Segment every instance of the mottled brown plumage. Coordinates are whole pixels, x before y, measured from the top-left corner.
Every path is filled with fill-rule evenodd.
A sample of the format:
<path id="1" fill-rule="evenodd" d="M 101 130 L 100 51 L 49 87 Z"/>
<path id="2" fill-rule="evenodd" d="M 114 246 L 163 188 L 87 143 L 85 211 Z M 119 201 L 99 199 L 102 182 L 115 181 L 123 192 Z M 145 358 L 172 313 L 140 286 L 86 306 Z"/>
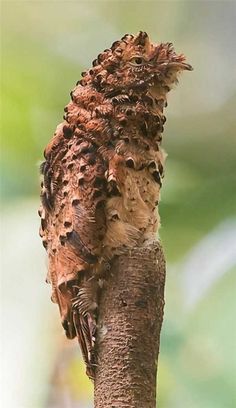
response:
<path id="1" fill-rule="evenodd" d="M 160 223 L 157 209 L 162 181 L 165 155 L 161 147 L 163 128 L 166 119 L 163 112 L 166 105 L 166 95 L 177 81 L 178 74 L 183 70 L 191 70 L 191 66 L 186 63 L 183 55 L 176 54 L 171 43 L 161 44 L 152 44 L 145 32 L 140 32 L 137 36 L 127 35 L 100 54 L 93 63 L 93 67 L 82 74 L 82 78 L 71 93 L 71 100 L 65 109 L 64 121 L 58 126 L 52 139 L 45 150 L 45 160 L 40 167 L 43 177 L 41 195 L 42 204 L 39 212 L 41 219 L 40 234 L 49 259 L 48 280 L 52 286 L 52 300 L 59 305 L 63 326 L 69 339 L 77 336 L 87 367 L 87 374 L 93 379 L 95 366 L 94 345 L 96 333 L 96 318 L 98 311 L 98 294 L 110 260 L 123 251 L 155 236 Z"/>

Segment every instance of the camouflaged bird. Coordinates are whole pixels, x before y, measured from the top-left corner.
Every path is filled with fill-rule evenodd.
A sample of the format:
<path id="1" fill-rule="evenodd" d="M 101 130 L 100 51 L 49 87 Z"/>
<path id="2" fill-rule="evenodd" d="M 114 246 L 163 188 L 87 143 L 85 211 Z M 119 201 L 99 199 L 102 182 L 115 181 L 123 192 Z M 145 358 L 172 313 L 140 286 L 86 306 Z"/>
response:
<path id="1" fill-rule="evenodd" d="M 152 44 L 146 32 L 141 32 L 136 36 L 127 34 L 99 55 L 93 62 L 93 67 L 82 74 L 82 78 L 71 93 L 71 100 L 65 108 L 64 120 L 57 128 L 51 141 L 45 149 L 45 160 L 40 167 L 43 177 L 41 188 L 41 207 L 39 211 L 41 222 L 40 234 L 48 255 L 48 281 L 52 286 L 52 300 L 59 305 L 62 321 L 67 337 L 72 339 L 77 336 L 87 368 L 87 374 L 93 379 L 96 363 L 94 345 L 96 334 L 96 319 L 98 311 L 98 294 L 110 260 L 127 249 L 155 237 L 160 224 L 158 212 L 156 208 L 159 202 L 165 156 L 160 146 L 165 122 L 164 109 L 167 105 L 167 94 L 176 83 L 180 71 L 193 69 L 186 62 L 183 54 L 177 55 L 171 43 Z"/>

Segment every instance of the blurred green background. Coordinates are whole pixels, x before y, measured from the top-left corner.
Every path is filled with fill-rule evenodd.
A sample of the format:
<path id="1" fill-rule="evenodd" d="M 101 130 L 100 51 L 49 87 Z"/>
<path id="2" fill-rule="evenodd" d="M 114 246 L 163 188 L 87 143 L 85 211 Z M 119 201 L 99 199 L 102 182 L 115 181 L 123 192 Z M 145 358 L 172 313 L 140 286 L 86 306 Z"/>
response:
<path id="1" fill-rule="evenodd" d="M 161 236 L 168 261 L 165 316 L 162 334 L 158 378 L 158 408 L 232 408 L 236 406 L 235 378 L 236 374 L 235 284 L 236 258 L 236 177 L 235 173 L 236 155 L 235 117 L 236 97 L 236 56 L 235 49 L 236 27 L 236 4 L 229 1 L 59 1 L 1 1 L 1 119 L 1 180 L 2 202 L 1 230 L 2 298 L 2 328 L 4 332 L 1 350 L 3 379 L 2 407 L 7 408 L 92 408 L 92 385 L 86 377 L 77 344 L 64 339 L 57 307 L 50 303 L 50 289 L 44 282 L 46 271 L 46 257 L 38 235 L 39 176 L 38 167 L 45 146 L 63 115 L 63 107 L 68 103 L 70 91 L 80 77 L 80 72 L 89 67 L 98 53 L 127 32 L 147 31 L 154 42 L 172 41 L 178 52 L 184 52 L 195 71 L 182 75 L 178 89 L 170 94 L 163 146 L 168 153 L 165 182 L 160 210 L 162 222 Z"/>

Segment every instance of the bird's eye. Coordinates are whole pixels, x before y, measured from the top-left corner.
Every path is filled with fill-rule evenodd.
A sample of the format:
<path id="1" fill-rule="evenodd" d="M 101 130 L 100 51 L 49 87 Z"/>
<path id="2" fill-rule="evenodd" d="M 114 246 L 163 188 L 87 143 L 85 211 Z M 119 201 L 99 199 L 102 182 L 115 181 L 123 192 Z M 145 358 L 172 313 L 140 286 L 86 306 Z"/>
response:
<path id="1" fill-rule="evenodd" d="M 144 65 L 146 62 L 144 58 L 139 56 L 134 56 L 136 57 L 133 57 L 130 61 L 131 64 L 135 66 L 137 66 Z"/>

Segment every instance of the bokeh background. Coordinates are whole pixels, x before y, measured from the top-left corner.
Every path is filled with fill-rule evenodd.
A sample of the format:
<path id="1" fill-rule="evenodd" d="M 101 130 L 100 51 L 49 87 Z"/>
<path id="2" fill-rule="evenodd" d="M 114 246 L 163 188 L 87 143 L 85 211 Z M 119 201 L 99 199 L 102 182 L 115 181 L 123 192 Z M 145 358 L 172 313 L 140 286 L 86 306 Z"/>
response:
<path id="1" fill-rule="evenodd" d="M 165 317 L 162 333 L 158 380 L 159 408 L 232 408 L 236 406 L 235 378 L 236 368 L 235 290 L 236 286 L 236 177 L 235 173 L 236 155 L 235 115 L 236 99 L 236 56 L 235 49 L 236 27 L 236 2 L 221 1 L 21 1 L 1 1 L 1 109 L 2 113 L 1 150 L 1 180 L 2 202 L 1 228 L 2 302 L 2 328 L 1 365 L 4 379 L 1 392 L 2 408 L 88 408 L 93 406 L 92 385 L 86 377 L 77 344 L 64 339 L 57 307 L 50 302 L 50 289 L 44 282 L 46 271 L 46 257 L 38 235 L 39 176 L 38 167 L 44 147 L 51 137 L 57 124 L 62 120 L 63 108 L 68 102 L 70 91 L 80 77 L 81 71 L 87 68 L 99 52 L 128 32 L 147 31 L 154 42 L 172 41 L 179 52 L 184 52 L 195 71 L 183 74 L 178 89 L 170 94 L 163 145 L 168 153 L 165 182 L 160 210 L 162 221 L 161 237 L 165 250 L 168 264 Z"/>

